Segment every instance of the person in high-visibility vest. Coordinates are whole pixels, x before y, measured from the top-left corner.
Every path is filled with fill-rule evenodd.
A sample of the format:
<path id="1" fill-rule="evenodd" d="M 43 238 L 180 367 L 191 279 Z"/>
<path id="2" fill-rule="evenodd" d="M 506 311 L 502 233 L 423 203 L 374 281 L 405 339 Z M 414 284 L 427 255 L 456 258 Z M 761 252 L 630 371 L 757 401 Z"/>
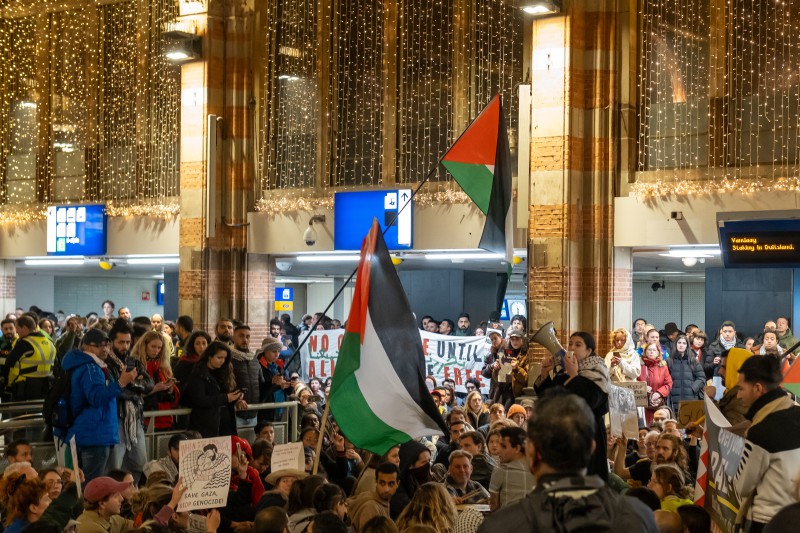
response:
<path id="1" fill-rule="evenodd" d="M 19 337 L 0 372 L 6 393 L 10 393 L 12 401 L 40 400 L 44 399 L 51 384 L 51 379 L 53 375 L 53 366 L 56 360 L 56 349 L 53 343 L 45 333 L 39 330 L 33 318 L 27 315 L 21 315 L 16 322 L 16 327 Z"/>

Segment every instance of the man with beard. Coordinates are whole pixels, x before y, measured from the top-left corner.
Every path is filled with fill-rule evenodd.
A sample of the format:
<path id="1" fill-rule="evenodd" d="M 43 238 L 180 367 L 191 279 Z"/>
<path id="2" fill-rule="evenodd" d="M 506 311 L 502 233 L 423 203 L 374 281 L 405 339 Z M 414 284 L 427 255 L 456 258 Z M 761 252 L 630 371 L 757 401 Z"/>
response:
<path id="1" fill-rule="evenodd" d="M 2 331 L 2 337 L 0 337 L 0 366 L 4 365 L 7 358 L 11 352 L 18 337 L 16 332 L 15 319 L 7 318 L 0 322 L 0 328 Z"/>
<path id="2" fill-rule="evenodd" d="M 135 380 L 123 388 L 117 402 L 119 443 L 112 448 L 108 461 L 108 469 L 122 469 L 130 471 L 137 485 L 142 474 L 147 457 L 143 419 L 143 398 L 152 391 L 154 384 L 143 363 L 129 355 L 131 344 L 131 332 L 125 321 L 118 320 L 109 334 L 111 345 L 111 353 L 106 361 L 109 373 L 113 379 L 118 380 L 122 372 L 127 368 L 135 368 L 138 374 Z"/>
<path id="3" fill-rule="evenodd" d="M 470 318 L 468 313 L 463 312 L 459 316 L 457 322 L 457 329 L 454 334 L 457 336 L 473 336 L 474 332 L 471 327 Z"/>
<path id="4" fill-rule="evenodd" d="M 249 345 L 251 333 L 250 326 L 242 324 L 236 327 L 233 332 L 232 363 L 236 384 L 243 393 L 243 399 L 249 404 L 255 404 L 259 402 L 261 385 L 264 379 L 261 372 L 261 366 L 256 358 L 256 354 L 250 351 Z M 257 411 L 237 411 L 237 426 L 248 426 L 254 424 Z"/>
<path id="5" fill-rule="evenodd" d="M 216 337 L 214 340 L 224 343 L 231 347 L 235 346 L 232 340 L 234 330 L 234 326 L 232 320 L 227 318 L 220 318 L 215 327 L 215 333 Z"/>
<path id="6" fill-rule="evenodd" d="M 382 463 L 375 470 L 375 490 L 371 492 L 364 492 L 348 499 L 348 513 L 351 519 L 354 530 L 359 533 L 367 522 L 377 516 L 389 517 L 389 504 L 398 487 L 399 468 L 392 463 Z"/>

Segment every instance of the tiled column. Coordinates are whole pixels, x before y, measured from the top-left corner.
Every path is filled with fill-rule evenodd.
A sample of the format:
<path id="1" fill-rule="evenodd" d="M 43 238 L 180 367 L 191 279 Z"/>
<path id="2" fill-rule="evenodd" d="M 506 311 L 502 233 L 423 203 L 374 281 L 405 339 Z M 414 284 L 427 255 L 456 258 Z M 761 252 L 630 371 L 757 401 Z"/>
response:
<path id="1" fill-rule="evenodd" d="M 203 41 L 203 58 L 182 66 L 181 159 L 181 204 L 179 302 L 180 313 L 192 315 L 199 327 L 211 328 L 220 316 L 251 322 L 247 307 L 248 281 L 251 271 L 248 266 L 245 218 L 252 201 L 252 111 L 249 105 L 252 88 L 251 56 L 252 6 L 247 0 L 230 2 L 210 0 L 203 12 L 197 12 L 198 3 L 181 3 L 182 20 L 193 21 Z M 212 200 L 215 214 L 213 237 L 206 234 L 207 211 L 206 167 L 207 119 L 208 115 L 222 116 L 217 137 L 219 146 L 215 175 L 216 191 Z"/>
<path id="2" fill-rule="evenodd" d="M 608 8 L 593 0 L 575 0 L 567 3 L 561 16 L 533 20 L 532 29 L 532 85 L 531 198 L 529 234 L 531 241 L 528 284 L 531 327 L 534 331 L 545 322 L 553 320 L 563 342 L 571 331 L 590 331 L 597 339 L 599 352 L 605 353 L 613 327 L 612 296 L 614 274 L 612 233 L 614 184 L 619 174 L 614 165 L 619 142 L 613 119 L 616 104 L 618 66 L 614 64 L 617 34 L 616 15 L 610 2 Z"/>
<path id="3" fill-rule="evenodd" d="M 14 313 L 16 306 L 16 263 L 12 260 L 0 261 L 0 316 L 4 316 L 9 313 Z"/>

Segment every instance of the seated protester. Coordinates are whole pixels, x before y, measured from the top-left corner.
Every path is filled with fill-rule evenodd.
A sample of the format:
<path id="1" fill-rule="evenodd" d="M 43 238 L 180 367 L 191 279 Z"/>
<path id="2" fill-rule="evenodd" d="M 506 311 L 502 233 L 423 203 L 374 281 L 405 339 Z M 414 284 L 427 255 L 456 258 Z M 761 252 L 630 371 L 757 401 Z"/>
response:
<path id="1" fill-rule="evenodd" d="M 172 487 L 165 484 L 157 484 L 142 490 L 137 496 L 138 505 L 141 509 L 135 522 L 138 526 L 152 524 L 168 527 L 171 532 L 180 533 L 187 530 L 189 525 L 189 512 L 176 513 L 177 505 L 189 487 L 185 483 L 180 483 Z M 219 525 L 219 512 L 215 510 L 207 517 L 206 532 L 215 531 Z M 213 525 L 213 529 L 208 528 L 209 524 Z"/>
<path id="2" fill-rule="evenodd" d="M 121 492 L 123 499 L 119 515 L 127 519 L 134 519 L 134 514 L 132 508 L 132 500 L 137 491 L 134 478 L 131 472 L 120 469 L 113 469 L 107 472 L 107 476 L 118 482 L 128 484 L 127 488 Z"/>
<path id="3" fill-rule="evenodd" d="M 490 428 L 492 424 L 500 420 L 505 420 L 506 416 L 505 405 L 498 403 L 493 403 L 489 408 L 489 419 L 488 423 L 477 428 L 476 429 L 482 433 L 484 437 L 488 437 L 488 433 Z"/>
<path id="4" fill-rule="evenodd" d="M 20 533 L 31 524 L 38 521 L 52 502 L 46 486 L 43 481 L 35 477 L 28 479 L 26 473 L 16 472 L 0 479 L 0 496 L 5 505 L 4 517 L 5 532 L 12 533 Z"/>
<path id="5" fill-rule="evenodd" d="M 255 435 L 256 440 L 260 439 L 268 442 L 271 444 L 275 445 L 275 430 L 273 422 L 266 421 L 268 422 L 261 422 L 257 423 L 254 429 Z"/>
<path id="6" fill-rule="evenodd" d="M 312 401 L 313 395 L 312 391 L 306 387 L 296 393 L 297 401 L 299 405 L 298 412 L 301 414 L 305 414 L 314 413 L 319 419 L 322 416 L 320 411 L 316 402 Z"/>
<path id="7" fill-rule="evenodd" d="M 467 427 L 466 423 L 460 420 L 456 419 L 449 424 L 449 444 L 444 447 L 438 449 L 436 459 L 434 464 L 442 464 L 445 470 L 449 467 L 449 455 L 458 449 L 458 440 L 461 435 L 467 432 Z"/>
<path id="8" fill-rule="evenodd" d="M 407 506 L 399 516 L 397 520 L 397 526 L 400 531 L 405 531 L 409 528 L 417 525 L 430 526 L 437 532 L 449 532 L 453 530 L 457 516 L 457 512 L 452 498 L 441 484 L 428 482 L 420 486 Z"/>
<path id="9" fill-rule="evenodd" d="M 126 533 L 135 526 L 133 522 L 120 516 L 120 511 L 123 500 L 122 492 L 129 488 L 130 484 L 118 482 L 109 477 L 102 476 L 94 479 L 85 486 L 83 493 L 85 501 L 85 510 L 78 518 L 77 533 Z"/>
<path id="10" fill-rule="evenodd" d="M 654 467 L 651 479 L 647 486 L 659 497 L 661 504 L 661 509 L 668 511 L 677 511 L 678 507 L 685 505 L 690 505 L 694 502 L 691 498 L 692 494 L 690 487 L 685 486 L 683 476 L 679 469 L 674 464 L 666 463 Z"/>
<path id="11" fill-rule="evenodd" d="M 257 513 L 252 530 L 253 533 L 285 533 L 289 526 L 289 519 L 286 511 L 282 508 L 276 506 L 263 509 Z"/>
<path id="12" fill-rule="evenodd" d="M 492 474 L 497 464 L 495 460 L 487 453 L 485 440 L 482 434 L 478 431 L 472 431 L 462 434 L 459 438 L 459 448 L 471 454 L 472 458 L 471 462 L 473 471 L 472 472 L 471 479 L 487 489 L 488 489 Z"/>
<path id="13" fill-rule="evenodd" d="M 647 506 L 650 510 L 654 511 L 661 510 L 661 501 L 654 491 L 646 487 L 635 487 L 629 489 L 625 494 L 626 496 L 638 499 Z M 706 533 L 710 533 L 709 529 Z"/>
<path id="14" fill-rule="evenodd" d="M 362 528 L 359 533 L 400 533 L 394 522 L 389 518 L 381 516 L 377 516 L 367 522 Z"/>
<path id="15" fill-rule="evenodd" d="M 647 453 L 646 449 L 645 438 L 649 431 L 647 427 L 640 427 L 637 440 L 628 439 L 627 452 L 624 465 L 627 468 L 629 468 L 641 459 L 647 458 Z M 615 450 L 615 455 L 609 457 L 613 460 L 616 460 L 616 448 Z M 655 441 L 653 441 L 653 448 L 654 450 Z"/>
<path id="16" fill-rule="evenodd" d="M 705 508 L 694 504 L 690 505 L 679 506 L 676 512 L 680 515 L 684 533 L 702 533 L 711 531 L 711 517 L 709 513 Z"/>
<path id="17" fill-rule="evenodd" d="M 485 502 L 489 496 L 488 491 L 478 483 L 470 479 L 473 471 L 472 464 L 472 455 L 464 450 L 455 450 L 450 454 L 449 463 L 448 474 L 445 481 L 445 487 L 449 494 L 454 497 L 457 504 L 469 504 Z"/>
<path id="18" fill-rule="evenodd" d="M 264 484 L 266 485 L 266 479 L 271 471 L 271 459 L 274 447 L 272 443 L 262 439 L 257 439 L 252 445 L 252 460 L 250 464 L 259 474 L 259 476 Z"/>
<path id="19" fill-rule="evenodd" d="M 300 426 L 299 428 L 301 431 L 307 427 L 311 427 L 318 430 L 320 429 L 320 418 L 316 412 L 308 412 L 303 415 L 300 421 Z"/>
<path id="20" fill-rule="evenodd" d="M 350 466 L 347 456 L 344 437 L 337 433 L 333 435 L 332 442 L 328 445 L 327 450 L 324 445 L 319 460 L 320 470 L 327 474 L 329 481 L 339 484 L 343 482 L 345 478 L 351 475 Z M 313 455 L 316 451 L 317 443 L 320 436 L 320 431 L 312 427 L 307 427 L 302 430 L 300 434 L 304 447 L 311 450 Z"/>
<path id="21" fill-rule="evenodd" d="M 335 484 L 327 483 L 316 489 L 313 498 L 314 507 L 318 515 L 322 513 L 329 512 L 333 513 L 342 520 L 346 519 L 348 508 L 346 500 L 346 496 L 342 488 Z"/>
<path id="22" fill-rule="evenodd" d="M 314 516 L 311 522 L 306 529 L 309 533 L 313 532 L 322 533 L 349 533 L 349 529 L 343 519 L 333 512 L 329 511 L 325 511 Z"/>
<path id="23" fill-rule="evenodd" d="M 60 495 L 62 491 L 64 481 L 56 469 L 45 469 L 40 471 L 38 476 L 45 484 L 48 494 L 52 501 L 56 500 Z"/>
<path id="24" fill-rule="evenodd" d="M 651 475 L 651 466 L 655 462 L 656 454 L 656 446 L 660 434 L 656 431 L 649 431 L 644 438 L 644 444 L 646 456 L 639 459 L 629 467 L 625 466 L 625 438 L 618 438 L 619 444 L 614 463 L 614 473 L 624 480 L 632 480 L 638 483 L 638 486 L 646 486 L 650 479 Z"/>
<path id="25" fill-rule="evenodd" d="M 294 483 L 291 488 L 287 506 L 287 512 L 291 526 L 291 533 L 300 533 L 304 532 L 316 513 L 314 506 L 313 498 L 317 489 L 326 483 L 325 479 L 321 476 L 313 475 Z"/>
<path id="26" fill-rule="evenodd" d="M 657 532 L 651 511 L 640 501 L 617 494 L 605 484 L 599 476 L 587 476 L 586 472 L 591 460 L 596 425 L 592 411 L 583 399 L 576 395 L 559 393 L 555 390 L 539 399 L 536 406 L 536 416 L 527 424 L 526 463 L 538 482 L 534 490 L 515 503 L 489 515 L 478 529 L 478 533 L 537 531 L 574 531 L 586 526 L 588 520 L 610 531 L 631 531 L 653 533 Z"/>
<path id="27" fill-rule="evenodd" d="M 680 516 L 675 512 L 662 510 L 660 509 L 653 512 L 653 517 L 657 528 L 660 533 L 684 533 Z"/>
<path id="28" fill-rule="evenodd" d="M 395 463 L 385 462 L 378 465 L 374 470 L 374 490 L 361 492 L 347 500 L 349 514 L 353 528 L 356 533 L 361 533 L 365 524 L 375 517 L 380 516 L 389 518 L 389 504 L 398 487 L 398 482 L 399 469 Z"/>
<path id="29" fill-rule="evenodd" d="M 9 465 L 18 462 L 26 462 L 31 463 L 33 459 L 32 447 L 28 441 L 23 439 L 16 439 L 7 446 L 5 454 L 8 461 Z"/>
<path id="30" fill-rule="evenodd" d="M 170 438 L 168 442 L 168 448 L 167 455 L 161 458 L 147 462 L 144 467 L 143 473 L 148 478 L 156 471 L 164 472 L 167 476 L 166 478 L 174 485 L 177 481 L 178 477 L 179 454 L 180 442 L 190 439 L 185 433 L 177 433 Z"/>
<path id="31" fill-rule="evenodd" d="M 431 453 L 425 445 L 415 439 L 401 445 L 399 452 L 400 459 L 399 472 L 399 485 L 390 503 L 390 515 L 393 519 L 397 519 L 401 512 L 406 508 L 421 485 L 433 480 L 431 472 Z"/>
<path id="32" fill-rule="evenodd" d="M 354 493 L 356 495 L 366 492 L 372 492 L 375 488 L 376 479 L 375 475 L 376 469 L 379 465 L 388 462 L 393 464 L 399 468 L 400 462 L 399 450 L 401 446 L 395 445 L 387 451 L 384 455 L 379 457 L 373 454 L 368 465 L 362 471 L 359 476 Z"/>
<path id="33" fill-rule="evenodd" d="M 231 478 L 227 505 L 221 511 L 222 525 L 221 530 L 226 531 L 231 529 L 236 530 L 239 524 L 253 521 L 255 517 L 255 509 L 264 494 L 264 487 L 256 470 L 249 465 L 252 453 L 250 446 L 245 440 L 237 436 L 231 436 Z"/>
<path id="34" fill-rule="evenodd" d="M 490 506 L 493 511 L 509 505 L 521 499 L 535 487 L 536 481 L 531 473 L 525 460 L 526 432 L 521 428 L 507 427 L 500 429 L 499 434 L 501 438 L 499 455 L 500 463 L 495 469 L 492 475 L 489 488 L 490 494 Z"/>
<path id="35" fill-rule="evenodd" d="M 672 463 L 681 471 L 685 484 L 694 484 L 696 472 L 692 470 L 689 460 L 689 455 L 682 439 L 672 434 L 662 433 L 659 437 L 656 446 L 655 464 L 658 465 L 668 463 Z"/>
<path id="36" fill-rule="evenodd" d="M 304 471 L 293 469 L 282 469 L 271 473 L 266 477 L 266 486 L 270 487 L 270 490 L 266 491 L 257 505 L 256 510 L 260 511 L 269 507 L 273 506 L 285 508 L 287 504 L 290 492 L 293 484 L 308 477 L 308 474 Z"/>
<path id="37" fill-rule="evenodd" d="M 448 427 L 455 421 L 463 422 L 468 424 L 468 419 L 466 411 L 462 408 L 457 406 L 456 407 L 445 413 L 443 415 L 445 422 Z M 436 452 L 436 458 L 439 458 L 441 450 L 449 449 L 450 442 L 450 435 L 448 434 L 441 437 L 435 442 Z M 446 454 L 453 450 L 449 450 Z M 468 430 L 472 429 L 471 426 Z"/>

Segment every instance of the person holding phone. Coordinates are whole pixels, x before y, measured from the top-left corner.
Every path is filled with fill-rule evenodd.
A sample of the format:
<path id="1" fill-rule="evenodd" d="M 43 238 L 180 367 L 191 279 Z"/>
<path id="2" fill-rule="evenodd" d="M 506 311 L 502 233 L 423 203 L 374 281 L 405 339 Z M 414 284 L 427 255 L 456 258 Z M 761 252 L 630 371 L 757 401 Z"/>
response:
<path id="1" fill-rule="evenodd" d="M 181 405 L 192 408 L 189 418 L 188 428 L 200 432 L 204 439 L 224 435 L 236 435 L 235 411 L 248 409 L 241 391 L 237 389 L 231 362 L 231 348 L 226 344 L 215 340 L 208 346 L 192 369 L 188 382 L 181 397 Z"/>
<path id="2" fill-rule="evenodd" d="M 156 331 L 147 331 L 135 344 L 130 355 L 145 365 L 148 375 L 153 379 L 154 385 L 150 392 L 144 397 L 144 411 L 150 411 L 174 409 L 178 407 L 180 395 L 171 367 L 170 352 L 164 341 L 163 335 Z M 175 419 L 171 416 L 160 416 L 155 418 L 155 429 L 160 430 L 172 428 Z"/>

